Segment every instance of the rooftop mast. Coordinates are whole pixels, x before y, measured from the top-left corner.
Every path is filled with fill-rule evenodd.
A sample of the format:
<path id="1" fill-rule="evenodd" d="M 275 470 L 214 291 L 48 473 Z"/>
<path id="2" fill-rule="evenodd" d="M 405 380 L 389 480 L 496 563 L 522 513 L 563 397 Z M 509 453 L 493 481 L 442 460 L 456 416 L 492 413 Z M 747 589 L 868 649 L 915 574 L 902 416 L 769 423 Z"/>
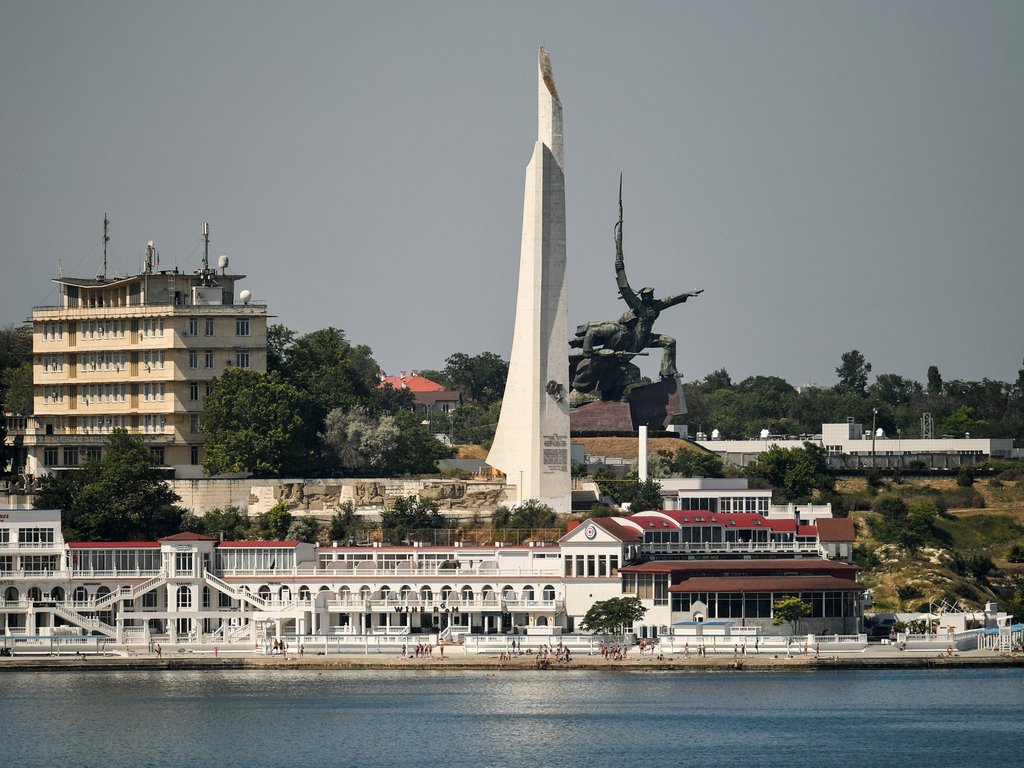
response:
<path id="1" fill-rule="evenodd" d="M 103 246 L 103 269 L 102 276 L 104 281 L 106 280 L 107 270 L 107 245 L 110 239 L 109 234 L 109 220 L 105 212 L 104 217 Z"/>

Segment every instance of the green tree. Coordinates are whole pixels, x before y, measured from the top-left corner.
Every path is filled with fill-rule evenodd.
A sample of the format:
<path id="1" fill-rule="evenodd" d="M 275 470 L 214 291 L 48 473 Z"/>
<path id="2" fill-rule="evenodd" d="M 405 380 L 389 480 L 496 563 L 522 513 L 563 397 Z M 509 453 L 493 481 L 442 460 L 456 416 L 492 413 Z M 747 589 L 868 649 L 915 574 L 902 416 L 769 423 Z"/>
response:
<path id="1" fill-rule="evenodd" d="M 243 540 L 249 535 L 252 524 L 247 512 L 234 505 L 221 508 L 215 508 L 208 510 L 202 515 L 196 515 L 189 513 L 186 517 L 187 522 L 183 522 L 183 529 L 214 537 L 221 537 L 226 541 Z"/>
<path id="2" fill-rule="evenodd" d="M 985 420 L 974 418 L 974 408 L 968 405 L 962 405 L 941 421 L 939 429 L 941 434 L 951 434 L 957 437 L 962 437 L 969 432 L 977 432 L 986 425 Z"/>
<path id="3" fill-rule="evenodd" d="M 418 540 L 425 537 L 422 532 L 450 528 L 450 520 L 440 513 L 438 502 L 431 499 L 418 499 L 412 495 L 396 498 L 390 507 L 386 507 L 381 513 L 381 525 L 384 530 L 385 538 L 392 541 L 402 541 L 412 538 Z"/>
<path id="4" fill-rule="evenodd" d="M 719 478 L 724 477 L 724 463 L 718 455 L 710 451 L 697 447 L 680 447 L 673 455 L 669 451 L 661 450 L 657 451 L 653 465 L 653 474 L 658 477 L 696 477 Z"/>
<path id="5" fill-rule="evenodd" d="M 123 429 L 117 429 L 109 436 L 102 459 L 89 461 L 81 469 L 71 473 L 79 476 L 73 479 L 48 478 L 43 481 L 43 489 L 33 500 L 36 508 L 62 508 L 65 537 L 71 540 L 96 541 L 121 541 L 152 540 L 176 533 L 181 529 L 184 510 L 176 504 L 181 500 L 171 489 L 160 470 L 155 467 L 149 450 L 138 437 L 131 436 Z"/>
<path id="6" fill-rule="evenodd" d="M 872 534 L 877 541 L 904 547 L 913 555 L 932 533 L 932 527 L 937 514 L 937 509 L 932 501 L 918 502 L 909 507 L 900 496 L 887 495 L 878 498 L 872 507 L 877 514 L 872 526 Z"/>
<path id="7" fill-rule="evenodd" d="M 777 626 L 789 622 L 793 634 L 799 634 L 799 624 L 802 619 L 811 615 L 812 606 L 795 596 L 787 596 L 775 601 L 772 606 L 772 623 Z"/>
<path id="8" fill-rule="evenodd" d="M 348 409 L 368 406 L 379 383 L 378 376 L 379 367 L 372 357 L 371 349 L 365 345 L 352 346 L 341 329 L 328 327 L 294 339 L 285 349 L 282 373 L 286 381 L 309 396 L 312 400 L 314 425 L 317 429 L 329 411 L 337 408 Z"/>
<path id="9" fill-rule="evenodd" d="M 9 368 L 0 372 L 0 389 L 3 393 L 1 405 L 3 411 L 15 414 L 28 415 L 33 412 L 33 388 L 32 365 L 27 361 L 18 366 Z"/>
<path id="10" fill-rule="evenodd" d="M 836 369 L 838 380 L 836 387 L 837 391 L 860 395 L 864 395 L 872 365 L 866 361 L 863 354 L 858 349 L 841 354 L 841 363 Z"/>
<path id="11" fill-rule="evenodd" d="M 287 539 L 288 532 L 293 522 L 293 517 L 283 501 L 279 501 L 266 512 L 256 516 L 254 531 L 258 539 L 279 541 Z"/>
<path id="12" fill-rule="evenodd" d="M 502 398 L 508 371 L 508 363 L 495 353 L 484 352 L 474 356 L 463 353 L 455 353 L 447 358 L 445 367 L 441 374 L 442 381 L 437 381 L 449 389 L 462 392 L 467 399 L 483 407 Z"/>
<path id="13" fill-rule="evenodd" d="M 941 395 L 943 387 L 943 382 L 942 377 L 937 366 L 933 365 L 927 369 L 927 390 L 930 395 L 936 396 Z"/>
<path id="14" fill-rule="evenodd" d="M 332 456 L 332 465 L 351 473 L 373 474 L 383 476 L 436 473 L 438 461 L 451 455 L 452 449 L 437 440 L 411 411 L 400 411 L 392 415 L 374 416 L 362 409 L 348 410 L 336 409 L 328 414 L 322 439 L 326 455 Z"/>
<path id="15" fill-rule="evenodd" d="M 359 530 L 360 522 L 355 506 L 350 500 L 340 504 L 335 510 L 328 524 L 328 540 L 353 543 Z"/>
<path id="16" fill-rule="evenodd" d="M 309 543 L 317 543 L 323 528 L 314 516 L 304 516 L 293 519 L 286 532 L 285 539 L 291 541 L 297 541 Z"/>
<path id="17" fill-rule="evenodd" d="M 595 602 L 588 610 L 580 624 L 580 629 L 587 632 L 607 634 L 624 634 L 630 628 L 643 619 L 647 611 L 638 597 L 619 597 Z"/>
<path id="18" fill-rule="evenodd" d="M 270 372 L 283 370 L 287 360 L 288 349 L 294 341 L 297 336 L 296 332 L 281 324 L 270 324 L 267 329 L 267 371 Z"/>
<path id="19" fill-rule="evenodd" d="M 283 381 L 278 373 L 263 374 L 249 369 L 236 368 L 227 371 L 215 381 L 211 393 L 207 396 L 199 423 L 208 449 L 203 464 L 206 474 L 249 472 L 258 477 L 305 474 L 310 468 L 315 432 L 310 416 L 311 405 L 308 397 L 293 386 Z"/>
<path id="20" fill-rule="evenodd" d="M 774 444 L 759 455 L 757 459 L 747 467 L 747 477 L 753 479 L 760 479 L 766 483 L 787 502 L 800 503 L 810 501 L 814 492 L 829 494 L 834 491 L 835 478 L 828 466 L 827 456 L 823 448 L 811 443 L 805 443 L 803 448 L 782 448 Z"/>
<path id="21" fill-rule="evenodd" d="M 529 499 L 513 507 L 507 525 L 502 527 L 533 530 L 553 527 L 558 519 L 555 511 L 548 505 L 543 503 L 536 499 Z"/>

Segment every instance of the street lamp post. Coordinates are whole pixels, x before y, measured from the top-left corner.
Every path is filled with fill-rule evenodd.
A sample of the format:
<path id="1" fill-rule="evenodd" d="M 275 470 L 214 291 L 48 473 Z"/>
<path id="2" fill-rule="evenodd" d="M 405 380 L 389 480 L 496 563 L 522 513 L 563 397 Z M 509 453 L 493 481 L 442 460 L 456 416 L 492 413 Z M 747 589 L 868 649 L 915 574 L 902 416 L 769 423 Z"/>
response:
<path id="1" fill-rule="evenodd" d="M 871 432 L 872 436 L 871 467 L 873 470 L 876 466 L 876 451 L 875 447 L 876 435 L 876 420 L 878 411 L 876 407 L 872 409 L 873 414 L 872 421 L 872 430 Z"/>

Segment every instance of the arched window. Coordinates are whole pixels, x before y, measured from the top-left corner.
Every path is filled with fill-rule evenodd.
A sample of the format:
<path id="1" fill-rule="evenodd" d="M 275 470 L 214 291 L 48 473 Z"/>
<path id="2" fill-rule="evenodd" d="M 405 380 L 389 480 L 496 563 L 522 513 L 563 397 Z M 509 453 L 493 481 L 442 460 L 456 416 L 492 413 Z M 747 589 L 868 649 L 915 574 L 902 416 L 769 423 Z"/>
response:
<path id="1" fill-rule="evenodd" d="M 302 600 L 307 601 L 311 599 L 311 592 L 308 586 L 304 585 L 299 587 L 298 596 L 301 601 Z"/>
<path id="2" fill-rule="evenodd" d="M 548 620 L 546 616 L 538 616 L 536 620 L 536 626 L 548 626 Z"/>
<path id="3" fill-rule="evenodd" d="M 279 599 L 282 601 L 287 601 L 291 599 L 291 592 L 290 588 L 286 585 L 282 585 L 279 589 Z"/>
<path id="4" fill-rule="evenodd" d="M 408 602 L 412 594 L 412 588 L 408 585 L 403 585 L 399 591 L 400 596 L 403 602 Z"/>
<path id="5" fill-rule="evenodd" d="M 211 592 L 209 586 L 204 586 L 202 590 L 202 607 L 207 608 L 211 607 Z"/>
<path id="6" fill-rule="evenodd" d="M 440 599 L 443 601 L 447 601 L 453 591 L 451 585 L 445 585 L 441 587 L 440 594 Z"/>
<path id="7" fill-rule="evenodd" d="M 97 589 L 96 594 L 96 598 L 100 598 L 110 593 L 110 587 L 102 586 Z"/>
<path id="8" fill-rule="evenodd" d="M 57 586 L 52 588 L 50 594 L 52 600 L 59 601 L 65 601 L 65 592 L 61 587 Z"/>
<path id="9" fill-rule="evenodd" d="M 522 588 L 521 599 L 524 600 L 534 600 L 534 589 L 531 585 L 527 585 Z"/>
<path id="10" fill-rule="evenodd" d="M 20 596 L 18 589 L 12 586 L 6 589 L 4 593 L 4 601 L 15 601 L 19 600 Z M 84 587 L 80 587 L 75 591 L 81 590 L 85 592 Z M 82 598 L 83 600 L 87 599 L 87 594 Z"/>
<path id="11" fill-rule="evenodd" d="M 271 591 L 268 585 L 261 585 L 258 589 L 257 593 L 259 597 L 265 600 L 269 600 L 271 596 Z"/>
<path id="12" fill-rule="evenodd" d="M 461 596 L 463 600 L 468 601 L 474 601 L 474 591 L 470 585 L 465 585 L 461 591 Z"/>
<path id="13" fill-rule="evenodd" d="M 389 585 L 382 585 L 379 590 L 379 595 L 381 600 L 387 601 L 391 595 L 392 591 Z"/>
<path id="14" fill-rule="evenodd" d="M 30 600 L 37 601 L 42 599 L 42 593 L 40 588 L 36 587 L 33 587 L 28 590 L 26 597 Z"/>
<path id="15" fill-rule="evenodd" d="M 72 596 L 72 600 L 75 602 L 86 602 L 88 599 L 88 593 L 87 589 L 83 586 L 79 586 L 74 589 Z"/>
<path id="16" fill-rule="evenodd" d="M 187 609 L 192 607 L 192 596 L 191 589 L 187 586 L 181 586 L 177 588 L 176 597 L 176 604 L 178 609 Z"/>
<path id="17" fill-rule="evenodd" d="M 515 591 L 511 585 L 507 585 L 502 588 L 502 595 L 503 599 L 508 600 L 516 600 L 516 595 Z"/>
<path id="18" fill-rule="evenodd" d="M 420 591 L 420 595 L 422 600 L 425 604 L 430 604 L 433 600 L 433 592 L 429 586 L 423 586 Z"/>
<path id="19" fill-rule="evenodd" d="M 372 592 L 369 586 L 364 585 L 360 589 L 360 599 L 365 601 L 370 599 Z"/>
<path id="20" fill-rule="evenodd" d="M 347 602 L 351 597 L 351 589 L 347 586 L 342 586 L 338 591 L 338 595 L 340 600 Z"/>
<path id="21" fill-rule="evenodd" d="M 551 585 L 546 585 L 543 589 L 542 595 L 542 599 L 547 600 L 555 600 L 556 598 L 555 588 Z"/>
<path id="22" fill-rule="evenodd" d="M 484 585 L 481 589 L 481 597 L 485 603 L 493 603 L 496 597 L 493 589 L 491 585 Z"/>

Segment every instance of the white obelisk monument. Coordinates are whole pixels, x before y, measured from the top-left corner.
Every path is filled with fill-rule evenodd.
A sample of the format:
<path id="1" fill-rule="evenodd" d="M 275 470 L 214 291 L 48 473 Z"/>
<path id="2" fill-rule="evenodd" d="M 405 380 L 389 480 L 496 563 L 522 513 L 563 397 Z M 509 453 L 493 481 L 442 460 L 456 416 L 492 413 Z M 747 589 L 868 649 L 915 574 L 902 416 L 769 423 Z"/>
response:
<path id="1" fill-rule="evenodd" d="M 562 109 L 553 79 L 548 53 L 541 47 L 539 54 L 538 100 L 538 137 L 526 174 L 520 266 L 515 325 L 508 376 L 495 438 L 486 462 L 505 473 L 507 483 L 518 486 L 517 503 L 535 498 L 561 513 L 571 512 L 571 496 L 568 385 L 568 321 L 566 269 L 564 158 L 562 128 Z"/>

